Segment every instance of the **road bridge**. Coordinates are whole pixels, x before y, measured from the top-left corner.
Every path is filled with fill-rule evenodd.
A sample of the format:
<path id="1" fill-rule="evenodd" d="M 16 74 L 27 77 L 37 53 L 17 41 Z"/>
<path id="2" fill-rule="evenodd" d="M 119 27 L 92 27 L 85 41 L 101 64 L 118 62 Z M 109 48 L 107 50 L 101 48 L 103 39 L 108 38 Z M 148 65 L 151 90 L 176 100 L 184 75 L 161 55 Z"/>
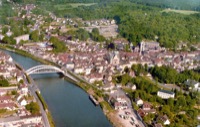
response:
<path id="1" fill-rule="evenodd" d="M 40 74 L 55 73 L 61 73 L 65 76 L 71 79 L 76 82 L 78 81 L 75 77 L 68 73 L 67 69 L 62 68 L 64 69 L 62 69 L 58 67 L 50 65 L 39 65 L 32 67 L 27 70 L 26 69 L 26 73 L 27 75 L 36 74 Z"/>

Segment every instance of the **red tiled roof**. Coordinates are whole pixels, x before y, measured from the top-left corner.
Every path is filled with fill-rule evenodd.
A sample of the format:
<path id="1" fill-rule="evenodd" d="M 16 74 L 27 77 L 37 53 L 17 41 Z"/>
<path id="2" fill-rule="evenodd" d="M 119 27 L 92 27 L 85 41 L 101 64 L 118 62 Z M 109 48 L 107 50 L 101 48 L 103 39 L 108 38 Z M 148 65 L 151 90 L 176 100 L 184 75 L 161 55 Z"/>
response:
<path id="1" fill-rule="evenodd" d="M 13 103 L 0 103 L 0 109 L 7 108 L 7 107 L 11 108 L 15 107 L 15 104 Z"/>

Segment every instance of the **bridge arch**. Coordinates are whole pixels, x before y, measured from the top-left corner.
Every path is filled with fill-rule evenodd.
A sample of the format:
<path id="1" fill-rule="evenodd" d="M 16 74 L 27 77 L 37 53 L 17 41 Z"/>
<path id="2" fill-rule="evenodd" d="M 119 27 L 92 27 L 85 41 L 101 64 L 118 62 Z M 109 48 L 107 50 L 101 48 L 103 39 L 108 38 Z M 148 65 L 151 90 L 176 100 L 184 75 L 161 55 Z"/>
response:
<path id="1" fill-rule="evenodd" d="M 65 74 L 64 71 L 57 67 L 50 65 L 39 65 L 35 66 L 30 68 L 31 69 L 26 70 L 26 74 L 28 75 L 33 74 L 39 74 L 52 73 L 56 73 L 61 72 L 59 73 Z"/>

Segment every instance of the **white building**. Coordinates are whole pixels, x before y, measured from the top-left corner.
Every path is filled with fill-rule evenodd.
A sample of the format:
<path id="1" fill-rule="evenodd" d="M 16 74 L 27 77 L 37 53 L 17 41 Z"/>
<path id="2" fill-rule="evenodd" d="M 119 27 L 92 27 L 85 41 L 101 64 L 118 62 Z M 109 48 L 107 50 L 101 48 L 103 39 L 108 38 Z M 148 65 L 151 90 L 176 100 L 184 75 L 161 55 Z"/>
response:
<path id="1" fill-rule="evenodd" d="M 75 65 L 74 64 L 73 62 L 70 62 L 66 64 L 66 68 L 70 70 L 73 70 Z"/>
<path id="2" fill-rule="evenodd" d="M 38 115 L 39 116 L 28 115 L 30 116 L 22 116 L 18 117 L 20 116 L 13 117 L 9 117 L 1 119 L 0 120 L 0 126 L 6 126 L 11 125 L 8 127 L 12 126 L 10 127 L 21 127 L 22 125 L 31 124 L 38 124 L 42 123 L 42 116 Z"/>
<path id="3" fill-rule="evenodd" d="M 26 106 L 27 105 L 27 101 L 23 98 L 19 100 L 19 104 L 22 106 Z"/>
<path id="4" fill-rule="evenodd" d="M 143 100 L 139 98 L 137 98 L 136 97 L 135 102 L 137 106 L 143 105 Z"/>
<path id="5" fill-rule="evenodd" d="M 198 88 L 200 85 L 200 83 L 194 80 L 187 79 L 189 80 L 185 81 L 185 83 L 188 87 L 190 89 L 194 89 L 192 88 L 197 89 L 198 89 Z"/>
<path id="6" fill-rule="evenodd" d="M 8 37 L 12 36 L 13 33 L 9 30 L 6 34 Z"/>
<path id="7" fill-rule="evenodd" d="M 175 93 L 170 91 L 165 90 L 161 90 L 157 92 L 157 96 L 162 97 L 160 98 L 165 99 L 174 98 L 175 97 Z"/>
<path id="8" fill-rule="evenodd" d="M 84 73 L 84 69 L 80 67 L 81 68 L 76 68 L 74 69 L 74 73 L 79 74 L 80 73 Z"/>
<path id="9" fill-rule="evenodd" d="M 1 33 L 0 36 L 0 40 L 3 40 L 4 37 Z"/>
<path id="10" fill-rule="evenodd" d="M 27 95 L 28 93 L 28 86 L 24 84 L 20 86 L 20 91 L 22 95 Z"/>
<path id="11" fill-rule="evenodd" d="M 165 115 L 157 118 L 162 121 L 164 125 L 170 125 L 170 122 L 167 116 Z"/>
<path id="12" fill-rule="evenodd" d="M 20 44 L 18 43 L 22 40 L 25 41 L 29 40 L 29 34 L 24 34 L 26 35 L 22 35 L 14 38 L 16 40 L 16 44 Z"/>

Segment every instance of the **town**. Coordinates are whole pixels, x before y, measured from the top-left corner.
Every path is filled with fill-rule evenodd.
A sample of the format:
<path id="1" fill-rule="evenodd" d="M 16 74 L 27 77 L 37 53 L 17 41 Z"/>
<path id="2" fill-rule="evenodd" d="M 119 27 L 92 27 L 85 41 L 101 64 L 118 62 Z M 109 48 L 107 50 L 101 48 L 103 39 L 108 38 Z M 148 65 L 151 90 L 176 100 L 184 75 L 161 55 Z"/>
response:
<path id="1" fill-rule="evenodd" d="M 1 66 L 0 64 L 1 72 L 1 78 L 0 99 L 0 109 L 1 111 L 0 126 L 6 126 L 4 125 L 13 126 L 20 126 L 24 125 L 29 126 L 42 126 L 43 124 L 42 117 L 39 113 L 38 115 L 40 109 L 36 102 L 36 100 L 31 94 L 28 87 L 28 83 L 25 82 L 26 77 L 23 71 L 18 67 L 10 56 L 2 51 L 0 51 L 0 56 Z"/>
<path id="2" fill-rule="evenodd" d="M 18 17 L 10 17 L 10 20 L 14 22 L 23 21 L 30 21 L 33 23 L 28 23 L 23 33 L 17 36 L 13 36 L 15 34 L 10 25 L 0 26 L 0 40 L 3 46 L 10 43 L 9 37 L 12 37 L 16 44 L 12 45 L 13 48 L 24 51 L 42 59 L 55 63 L 61 67 L 70 71 L 94 86 L 108 96 L 106 100 L 116 112 L 115 117 L 121 125 L 126 127 L 133 126 L 140 127 L 150 125 L 157 127 L 165 126 L 178 121 L 172 121 L 172 116 L 166 107 L 165 103 L 179 103 L 178 98 L 193 98 L 197 98 L 183 93 L 200 90 L 200 84 L 198 80 L 190 79 L 183 81 L 186 87 L 181 87 L 175 84 L 176 81 L 167 83 L 163 82 L 159 83 L 160 80 L 155 78 L 156 74 L 149 72 L 150 68 L 169 67 L 173 69 L 178 73 L 199 68 L 200 62 L 200 47 L 198 47 L 193 51 L 182 50 L 186 44 L 183 43 L 179 45 L 178 51 L 173 51 L 163 47 L 157 41 L 145 40 L 141 41 L 138 45 L 134 45 L 122 37 L 118 37 L 118 27 L 114 19 L 111 20 L 103 19 L 92 21 L 85 21 L 81 19 L 61 18 L 57 18 L 54 14 L 50 13 L 46 16 L 33 14 L 31 11 L 38 7 L 33 4 L 29 4 L 25 6 L 15 5 L 15 9 L 18 10 Z M 43 126 L 42 116 L 29 109 L 28 107 L 33 105 L 37 101 L 31 95 L 28 88 L 28 83 L 24 82 L 25 74 L 15 64 L 11 57 L 3 52 L 0 52 L 0 58 L 1 62 L 0 69 L 1 80 L 7 80 L 11 87 L 3 87 L 7 83 L 1 84 L 2 88 L 0 88 L 0 107 L 3 112 L 9 112 L 9 116 L 1 116 L 6 118 L 0 118 L 0 125 L 12 124 L 14 126 L 27 125 L 36 126 Z M 105 41 L 97 42 L 91 39 L 81 40 L 77 38 L 74 38 L 74 35 L 66 34 L 69 29 L 68 27 L 75 28 L 79 28 L 90 33 L 96 30 L 99 38 L 97 39 L 102 40 L 112 38 L 110 42 Z M 67 49 L 63 52 L 54 52 L 57 45 L 51 40 L 55 40 L 63 44 Z M 134 66 L 146 67 L 146 74 L 142 73 L 137 74 L 137 72 Z M 144 81 L 146 86 L 142 89 L 140 84 L 137 82 L 137 78 Z M 142 97 L 141 93 L 137 92 L 143 90 L 148 94 L 146 98 Z M 178 115 L 187 113 L 183 107 L 183 111 L 178 112 Z M 155 101 L 150 99 L 151 96 L 156 96 Z M 200 115 L 198 111 L 197 117 L 193 119 L 200 119 Z M 125 76 L 128 76 L 127 81 L 122 81 Z M 146 87 L 151 88 L 150 92 L 147 92 Z M 131 78 L 135 78 L 133 83 Z M 193 104 L 191 107 L 199 105 Z M 153 120 L 149 117 L 156 118 Z M 150 85 L 154 86 L 148 86 L 148 81 Z M 96 99 L 99 101 L 98 96 Z M 130 97 L 132 95 L 135 97 Z"/>

